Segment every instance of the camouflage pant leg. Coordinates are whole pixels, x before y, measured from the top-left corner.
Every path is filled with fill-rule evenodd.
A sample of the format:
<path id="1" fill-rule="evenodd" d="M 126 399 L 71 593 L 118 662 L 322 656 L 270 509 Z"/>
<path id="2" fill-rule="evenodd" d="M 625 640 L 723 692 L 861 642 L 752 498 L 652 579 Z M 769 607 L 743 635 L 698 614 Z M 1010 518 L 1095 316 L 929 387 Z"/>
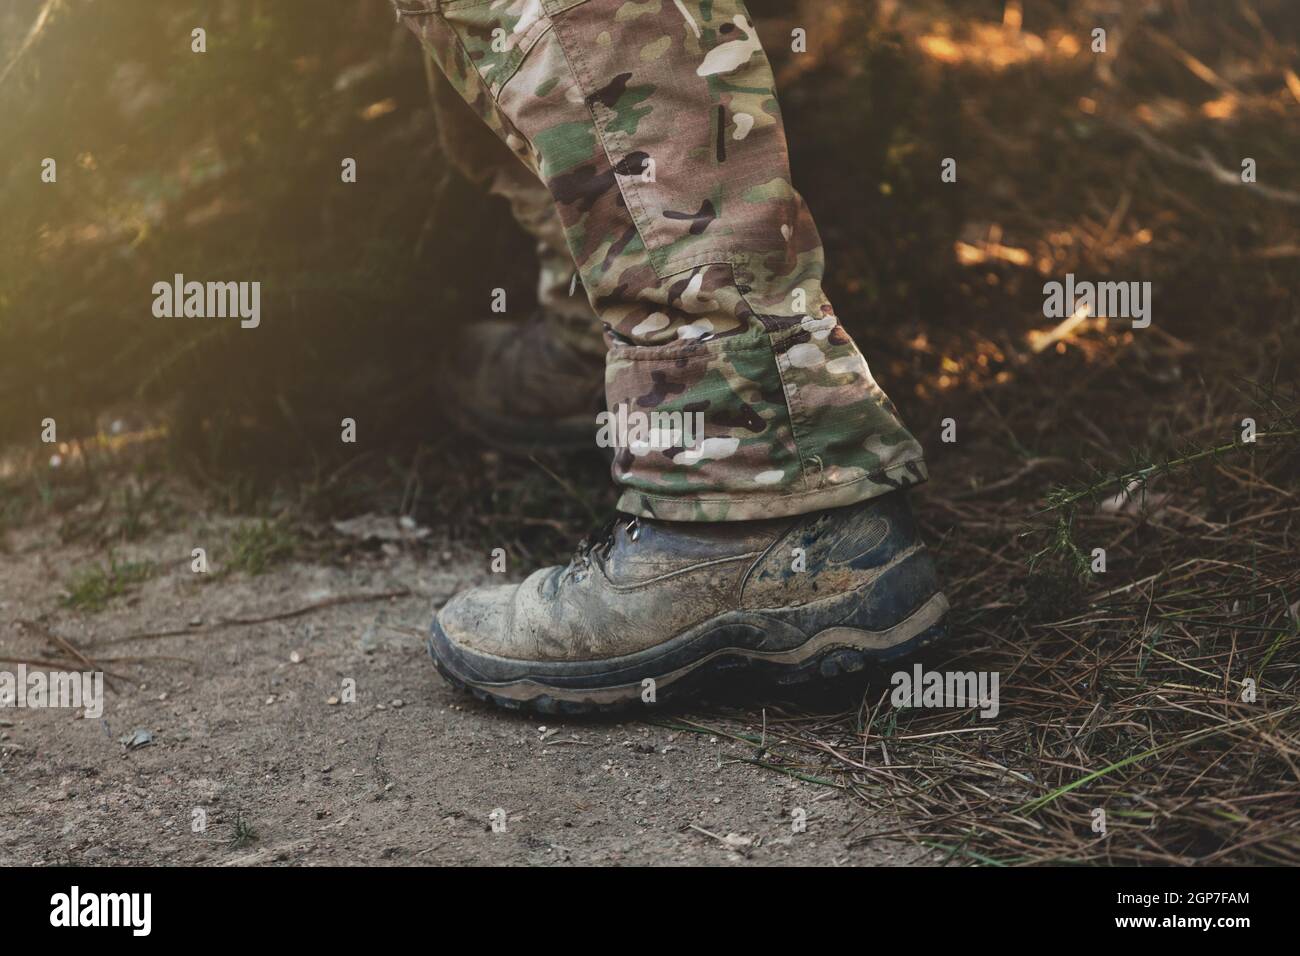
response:
<path id="1" fill-rule="evenodd" d="M 466 178 L 507 201 L 517 222 L 536 239 L 539 264 L 538 301 L 550 333 L 563 338 L 574 350 L 602 356 L 606 351 L 601 325 L 585 296 L 571 294 L 575 266 L 568 249 L 562 224 L 552 196 L 534 172 L 514 155 L 478 118 L 431 60 L 427 60 L 431 98 L 443 153 Z"/>
<path id="2" fill-rule="evenodd" d="M 703 417 L 704 441 L 673 447 L 645 440 L 620 449 L 612 466 L 626 512 L 672 520 L 737 520 L 795 514 L 853 503 L 925 480 L 922 451 L 876 383 L 822 290 L 824 261 L 820 238 L 805 203 L 792 186 L 784 130 L 769 64 L 742 0 L 394 0 L 432 58 L 478 115 L 546 184 L 559 210 L 569 248 L 592 304 L 608 331 L 607 398 L 611 411 L 657 413 L 665 424 L 699 412 Z"/>

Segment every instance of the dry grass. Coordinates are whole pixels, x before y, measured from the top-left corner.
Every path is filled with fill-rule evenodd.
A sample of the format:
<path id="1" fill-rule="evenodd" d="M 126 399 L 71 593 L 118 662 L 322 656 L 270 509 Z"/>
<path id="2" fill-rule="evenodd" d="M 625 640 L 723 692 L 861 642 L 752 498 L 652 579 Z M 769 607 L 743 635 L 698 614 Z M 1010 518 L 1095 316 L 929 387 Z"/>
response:
<path id="1" fill-rule="evenodd" d="M 927 670 L 997 673 L 1000 710 L 991 720 L 970 707 L 918 708 L 893 706 L 891 674 L 876 675 L 859 705 L 826 714 L 808 706 L 767 710 L 762 739 L 738 735 L 758 746 L 755 763 L 842 789 L 864 804 L 860 841 L 903 835 L 958 862 L 989 864 L 1252 864 L 1300 862 L 1300 447 L 1296 437 L 1296 398 L 1270 395 L 1276 417 L 1260 440 L 1148 466 L 1145 486 L 1135 489 L 1131 474 L 1043 496 L 1057 504 L 1035 518 L 1025 516 L 1023 502 L 959 503 L 928 496 L 924 511 L 949 513 L 951 523 L 937 528 L 954 600 L 955 644 L 924 662 Z M 1091 554 L 1084 540 L 1105 542 L 1108 571 L 1079 577 L 1076 550 Z M 1105 812 L 1105 835 L 1092 829 L 1097 810 Z"/>

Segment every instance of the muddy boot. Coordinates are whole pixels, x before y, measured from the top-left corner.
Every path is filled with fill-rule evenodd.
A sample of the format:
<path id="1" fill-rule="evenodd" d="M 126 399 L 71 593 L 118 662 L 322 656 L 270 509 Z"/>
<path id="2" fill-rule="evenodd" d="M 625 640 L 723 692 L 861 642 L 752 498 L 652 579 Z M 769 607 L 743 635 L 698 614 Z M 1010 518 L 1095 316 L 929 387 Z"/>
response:
<path id="1" fill-rule="evenodd" d="M 907 655 L 944 636 L 947 604 L 903 493 L 898 492 L 845 508 L 780 520 L 720 523 L 681 523 L 620 516 L 596 540 L 582 542 L 569 565 L 537 571 L 520 584 L 477 587 L 454 597 L 435 618 L 429 649 L 440 672 L 453 684 L 507 707 L 571 714 L 681 698 L 744 669 L 788 685 L 836 675 Z"/>
<path id="2" fill-rule="evenodd" d="M 604 343 L 596 333 L 585 334 L 596 346 L 588 349 L 586 341 L 575 343 L 576 336 L 556 334 L 556 321 L 539 313 L 525 323 L 505 320 L 481 321 L 463 328 L 458 346 L 448 350 L 438 378 L 441 403 L 457 426 L 499 450 L 523 456 L 546 450 L 571 451 L 595 447 L 598 429 L 597 416 L 605 407 L 604 382 Z"/>

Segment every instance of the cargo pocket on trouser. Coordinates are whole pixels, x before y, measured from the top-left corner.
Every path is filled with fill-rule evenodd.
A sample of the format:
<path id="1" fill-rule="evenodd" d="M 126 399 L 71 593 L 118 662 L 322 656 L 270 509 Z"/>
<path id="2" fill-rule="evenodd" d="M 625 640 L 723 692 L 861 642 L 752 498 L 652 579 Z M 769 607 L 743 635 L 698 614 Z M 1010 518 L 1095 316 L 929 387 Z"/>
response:
<path id="1" fill-rule="evenodd" d="M 794 226 L 787 150 L 771 68 L 741 0 L 666 0 L 661 4 L 631 4 L 624 0 L 586 0 L 553 13 L 554 32 L 586 98 L 597 131 L 655 274 L 662 279 L 705 263 L 735 262 L 737 258 L 784 252 Z"/>
<path id="2" fill-rule="evenodd" d="M 924 482 L 927 478 L 922 447 L 902 423 L 892 402 L 878 386 L 858 348 L 832 314 L 816 320 L 807 315 L 800 323 L 771 334 L 771 343 L 784 385 L 790 418 L 810 483 L 821 507 L 845 505 Z"/>
<path id="3" fill-rule="evenodd" d="M 592 156 L 582 148 L 582 125 L 621 195 L 621 212 L 635 224 L 639 249 L 661 280 L 699 265 L 785 251 L 797 224 L 787 151 L 772 71 L 742 0 L 667 0 L 657 4 L 612 0 L 397 0 L 400 13 L 420 36 L 459 92 L 521 156 L 525 143 L 511 140 L 512 133 L 528 141 L 543 176 L 561 201 L 552 179 Z M 543 50 L 537 63 L 519 72 L 540 41 L 553 30 L 557 50 Z"/>
<path id="4" fill-rule="evenodd" d="M 672 520 L 739 520 L 772 516 L 767 502 L 803 486 L 802 469 L 772 348 L 766 337 L 746 335 L 700 342 L 686 342 L 657 347 L 614 346 L 607 357 L 606 393 L 609 411 L 601 433 L 602 440 L 617 447 L 612 470 L 615 481 L 626 489 L 618 505 L 623 511 Z"/>
<path id="5" fill-rule="evenodd" d="M 757 520 L 846 506 L 927 480 L 921 447 L 899 421 L 889 401 L 875 383 L 854 343 L 837 325 L 808 323 L 772 335 L 758 334 L 656 347 L 613 347 L 607 361 L 606 393 L 609 411 L 601 437 L 617 446 L 612 476 L 625 490 L 618 503 L 621 511 L 668 520 L 699 521 Z"/>

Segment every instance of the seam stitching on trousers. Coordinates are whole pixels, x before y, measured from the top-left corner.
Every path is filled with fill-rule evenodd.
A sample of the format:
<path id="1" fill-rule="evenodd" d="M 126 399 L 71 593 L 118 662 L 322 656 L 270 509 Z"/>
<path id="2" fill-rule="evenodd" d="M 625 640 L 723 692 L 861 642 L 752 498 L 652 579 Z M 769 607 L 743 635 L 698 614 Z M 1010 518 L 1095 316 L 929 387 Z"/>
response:
<path id="1" fill-rule="evenodd" d="M 675 362 L 679 360 L 727 354 L 742 354 L 761 351 L 773 351 L 769 333 L 763 331 L 764 339 L 751 345 L 728 345 L 731 341 L 740 336 L 733 336 L 715 339 L 689 349 L 680 348 L 679 344 L 670 342 L 658 345 L 632 346 L 625 345 L 615 346 L 608 353 L 621 360 L 644 362 Z M 652 355 L 640 354 L 658 350 L 673 350 L 661 355 Z"/>
<path id="2" fill-rule="evenodd" d="M 546 16 L 530 29 L 523 42 L 527 44 L 526 48 L 517 48 L 521 51 L 510 72 L 501 82 L 493 98 L 498 101 L 504 93 L 506 87 L 519 73 L 528 58 L 545 37 L 547 33 L 553 31 L 553 22 Z M 511 126 L 518 129 L 512 120 Z"/>
<path id="3" fill-rule="evenodd" d="M 566 42 L 562 18 L 553 18 L 551 22 L 562 54 L 584 100 L 591 118 L 593 131 L 605 155 L 629 216 L 653 266 L 653 259 L 646 229 L 641 220 L 645 218 L 645 213 L 635 192 L 625 188 L 618 172 L 618 161 L 611 152 L 611 140 L 616 134 L 609 133 L 602 124 L 600 109 L 609 109 L 593 98 L 595 87 L 580 46 Z"/>
<path id="4" fill-rule="evenodd" d="M 563 29 L 557 25 L 555 30 L 561 49 L 587 103 L 595 132 L 608 161 L 630 217 L 642 242 L 647 258 L 657 277 L 662 280 L 703 265 L 712 264 L 734 265 L 737 255 L 735 251 L 710 250 L 683 258 L 669 259 L 667 251 L 668 243 L 656 243 L 657 224 L 647 210 L 632 176 L 619 173 L 618 166 L 632 151 L 633 146 L 627 133 L 609 129 L 609 121 L 613 115 L 612 109 L 592 99 L 596 86 L 580 44 L 571 46 L 565 39 Z M 583 4 L 576 3 L 559 12 L 566 12 Z M 552 17 L 552 23 L 558 23 L 558 17 Z"/>
<path id="5" fill-rule="evenodd" d="M 434 18 L 442 29 L 449 33 L 459 53 L 468 65 L 470 71 L 481 85 L 502 125 L 508 131 L 517 131 L 516 124 L 511 120 L 502 107 L 489 82 L 475 64 L 459 33 L 445 17 L 438 15 Z M 433 12 L 440 15 L 441 7 Z"/>
<path id="6" fill-rule="evenodd" d="M 765 330 L 766 343 L 772 359 L 772 363 L 780 380 L 791 434 L 791 438 L 800 467 L 800 476 L 806 491 L 811 491 L 808 464 L 801 447 L 800 428 L 796 423 L 796 411 L 790 385 L 783 370 L 775 342 L 770 331 Z M 740 291 L 737 284 L 737 291 L 741 300 L 754 316 L 759 315 L 747 295 Z M 733 267 L 733 283 L 735 282 L 734 265 Z M 793 390 L 797 393 L 797 387 Z"/>
<path id="7" fill-rule="evenodd" d="M 849 488 L 866 481 L 879 481 L 924 460 L 924 455 L 915 458 L 907 459 L 887 468 L 850 481 L 821 488 L 783 495 L 757 495 L 737 494 L 730 497 L 710 498 L 657 495 L 624 485 L 623 494 L 651 501 L 671 502 L 689 506 L 697 504 L 748 504 L 791 500 L 818 495 Z"/>

